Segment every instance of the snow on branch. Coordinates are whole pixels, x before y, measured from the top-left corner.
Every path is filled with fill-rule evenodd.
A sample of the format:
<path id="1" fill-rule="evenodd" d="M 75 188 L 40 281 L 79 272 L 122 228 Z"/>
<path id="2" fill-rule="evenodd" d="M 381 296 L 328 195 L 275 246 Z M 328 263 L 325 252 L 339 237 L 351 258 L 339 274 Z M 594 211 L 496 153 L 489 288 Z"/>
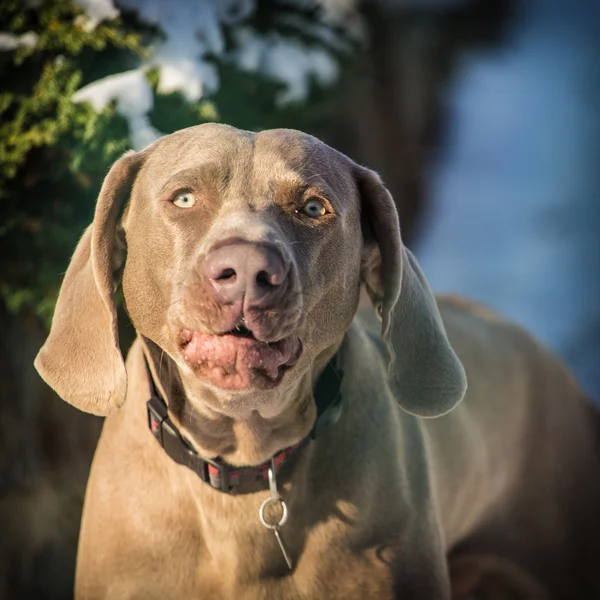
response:
<path id="1" fill-rule="evenodd" d="M 110 0 L 75 0 L 86 13 L 88 24 L 94 25 L 105 19 L 115 18 L 119 13 L 118 9 L 136 11 L 141 21 L 158 26 L 165 35 L 150 48 L 149 58 L 139 69 L 111 76 L 86 86 L 73 96 L 76 102 L 90 101 L 97 110 L 101 110 L 111 101 L 116 101 L 118 109 L 128 120 L 134 145 L 138 148 L 154 135 L 159 135 L 150 125 L 147 115 L 153 104 L 152 90 L 144 77 L 149 68 L 158 68 L 158 93 L 181 92 L 190 103 L 216 92 L 219 86 L 219 75 L 213 59 L 232 63 L 242 70 L 259 73 L 275 81 L 283 83 L 286 89 L 275 99 L 280 104 L 306 100 L 313 79 L 322 85 L 333 83 L 339 75 L 338 61 L 331 51 L 334 44 L 308 45 L 298 38 L 285 37 L 274 32 L 262 35 L 243 23 L 255 10 L 255 0 L 120 0 L 116 5 Z M 236 50 L 227 54 L 224 29 L 232 27 Z M 286 0 L 286 4 L 305 8 L 305 0 Z M 315 22 L 314 31 L 324 38 L 324 25 Z M 311 6 L 319 4 L 313 0 Z"/>

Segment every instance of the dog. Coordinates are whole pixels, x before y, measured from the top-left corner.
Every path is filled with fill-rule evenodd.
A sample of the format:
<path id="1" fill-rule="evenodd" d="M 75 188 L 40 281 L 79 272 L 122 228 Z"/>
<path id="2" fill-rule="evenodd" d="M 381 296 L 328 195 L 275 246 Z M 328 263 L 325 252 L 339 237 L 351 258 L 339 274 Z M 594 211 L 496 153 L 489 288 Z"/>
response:
<path id="1" fill-rule="evenodd" d="M 163 137 L 141 152 L 129 152 L 114 164 L 102 185 L 93 222 L 78 244 L 60 290 L 50 334 L 34 362 L 43 379 L 66 401 L 92 414 L 107 415 L 88 481 L 79 542 L 75 588 L 77 599 L 190 598 L 217 599 L 450 599 L 449 555 L 457 557 L 465 581 L 463 557 L 480 556 L 523 572 L 542 596 L 558 599 L 600 597 L 593 564 L 600 556 L 600 467 L 596 414 L 561 362 L 521 329 L 484 308 L 454 297 L 435 298 L 410 251 L 402 244 L 396 207 L 378 175 L 309 135 L 293 130 L 246 132 L 221 124 L 202 124 Z M 117 333 L 115 291 L 119 285 L 137 337 L 124 364 Z M 374 307 L 357 311 L 362 285 Z M 475 585 L 460 593 L 478 593 Z"/>

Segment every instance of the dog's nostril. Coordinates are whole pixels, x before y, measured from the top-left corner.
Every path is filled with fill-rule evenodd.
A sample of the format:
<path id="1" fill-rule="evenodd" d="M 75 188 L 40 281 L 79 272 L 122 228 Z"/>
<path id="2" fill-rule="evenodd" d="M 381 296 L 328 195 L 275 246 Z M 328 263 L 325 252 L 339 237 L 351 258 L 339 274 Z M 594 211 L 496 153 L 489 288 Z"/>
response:
<path id="1" fill-rule="evenodd" d="M 270 288 L 272 287 L 276 287 L 278 284 L 273 280 L 277 279 L 271 275 L 264 270 L 260 270 L 256 276 L 256 282 L 259 286 L 264 287 Z"/>
<path id="2" fill-rule="evenodd" d="M 236 276 L 236 272 L 235 270 L 231 268 L 227 268 L 222 271 L 215 279 L 217 281 L 223 281 L 234 280 Z"/>

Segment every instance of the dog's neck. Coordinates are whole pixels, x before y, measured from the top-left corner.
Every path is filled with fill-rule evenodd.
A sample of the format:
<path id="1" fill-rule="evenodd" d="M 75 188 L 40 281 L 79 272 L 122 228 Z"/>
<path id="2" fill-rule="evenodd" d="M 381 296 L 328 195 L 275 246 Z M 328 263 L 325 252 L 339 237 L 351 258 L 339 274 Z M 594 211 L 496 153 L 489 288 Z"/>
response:
<path id="1" fill-rule="evenodd" d="M 188 440 L 199 455 L 208 459 L 218 458 L 233 466 L 260 465 L 284 449 L 292 446 L 308 436 L 315 424 L 317 411 L 313 396 L 313 388 L 317 376 L 338 348 L 338 344 L 316 361 L 315 371 L 304 375 L 295 382 L 292 393 L 287 396 L 285 406 L 280 413 L 265 418 L 257 411 L 250 411 L 242 418 L 233 418 L 215 410 L 201 398 L 195 397 L 187 391 L 176 363 L 150 340 L 143 339 L 144 350 L 151 369 L 151 376 L 161 395 L 167 402 L 171 418 L 184 437 Z"/>

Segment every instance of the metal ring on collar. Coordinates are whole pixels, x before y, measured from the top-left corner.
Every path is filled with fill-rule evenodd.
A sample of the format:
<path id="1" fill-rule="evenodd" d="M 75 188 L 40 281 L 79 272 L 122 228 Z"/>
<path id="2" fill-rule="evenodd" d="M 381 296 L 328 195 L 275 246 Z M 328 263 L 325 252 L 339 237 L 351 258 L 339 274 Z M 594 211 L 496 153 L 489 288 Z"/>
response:
<path id="1" fill-rule="evenodd" d="M 261 505 L 259 511 L 259 517 L 262 524 L 268 529 L 275 530 L 284 525 L 287 520 L 288 516 L 288 511 L 287 506 L 284 500 L 280 498 L 275 499 L 268 497 Z M 267 505 L 273 502 L 280 502 L 282 509 L 282 515 L 279 521 L 275 524 L 271 524 L 267 522 L 264 515 L 264 511 Z"/>

